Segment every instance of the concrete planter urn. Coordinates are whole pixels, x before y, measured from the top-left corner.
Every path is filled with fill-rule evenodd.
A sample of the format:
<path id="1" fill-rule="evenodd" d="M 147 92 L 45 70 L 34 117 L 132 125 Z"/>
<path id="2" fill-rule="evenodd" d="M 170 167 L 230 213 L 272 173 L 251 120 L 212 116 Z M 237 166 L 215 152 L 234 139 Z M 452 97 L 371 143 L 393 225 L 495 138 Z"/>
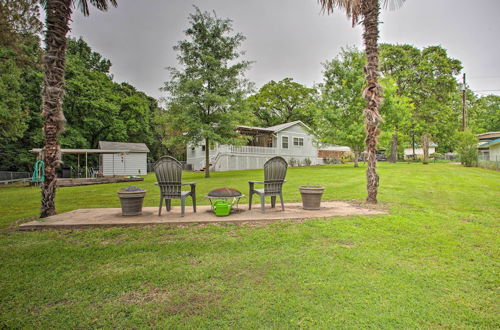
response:
<path id="1" fill-rule="evenodd" d="M 299 190 L 301 194 L 303 206 L 303 209 L 308 210 L 319 210 L 320 208 L 322 195 L 324 191 L 324 187 L 318 186 L 300 186 Z"/>
<path id="2" fill-rule="evenodd" d="M 118 191 L 118 195 L 120 199 L 122 210 L 122 216 L 133 216 L 142 215 L 142 207 L 144 198 L 147 191 L 133 186 L 128 186 L 130 187 L 123 188 Z"/>

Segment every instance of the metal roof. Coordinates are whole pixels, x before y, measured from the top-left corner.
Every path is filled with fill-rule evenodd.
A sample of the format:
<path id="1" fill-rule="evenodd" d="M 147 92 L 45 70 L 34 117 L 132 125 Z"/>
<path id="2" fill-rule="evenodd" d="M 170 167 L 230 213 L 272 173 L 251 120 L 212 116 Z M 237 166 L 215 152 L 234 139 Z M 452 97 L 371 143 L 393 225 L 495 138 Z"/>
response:
<path id="1" fill-rule="evenodd" d="M 128 152 L 150 152 L 149 148 L 143 143 L 133 143 L 119 142 L 103 141 L 99 141 L 99 148 L 101 149 L 112 150 L 117 150 L 116 152 L 120 152 L 118 150 L 128 150 Z"/>
<path id="2" fill-rule="evenodd" d="M 500 138 L 500 132 L 487 132 L 485 133 L 477 134 L 478 139 L 482 140 L 491 139 L 496 139 Z"/>
<path id="3" fill-rule="evenodd" d="M 274 130 L 267 128 L 259 127 L 245 126 L 242 125 L 238 126 L 238 129 L 253 130 L 257 131 L 274 132 Z"/>
<path id="4" fill-rule="evenodd" d="M 307 129 L 309 129 L 309 127 L 299 120 L 300 121 L 295 121 L 287 123 L 277 125 L 265 128 L 261 127 L 243 126 L 238 126 L 238 128 L 244 128 L 242 129 L 261 131 L 273 132 L 275 133 L 281 131 L 285 129 L 293 126 L 297 124 L 299 124 L 303 126 Z"/>
<path id="5" fill-rule="evenodd" d="M 310 128 L 301 121 L 299 120 L 297 121 L 295 121 L 287 123 L 277 125 L 269 127 L 267 128 L 273 130 L 274 132 L 278 132 L 290 127 L 291 127 L 297 124 L 300 124 L 306 128 L 308 129 Z"/>
<path id="6" fill-rule="evenodd" d="M 500 138 L 493 140 L 481 145 L 480 144 L 481 148 L 485 147 L 489 147 L 493 145 L 495 145 L 499 143 L 500 143 Z"/>
<path id="7" fill-rule="evenodd" d="M 128 150 L 117 150 L 95 149 L 68 149 L 62 148 L 61 151 L 62 154 L 105 154 L 124 153 L 128 153 L 132 151 Z M 43 150 L 40 148 L 34 148 L 30 150 L 30 152 L 35 153 L 39 153 Z"/>

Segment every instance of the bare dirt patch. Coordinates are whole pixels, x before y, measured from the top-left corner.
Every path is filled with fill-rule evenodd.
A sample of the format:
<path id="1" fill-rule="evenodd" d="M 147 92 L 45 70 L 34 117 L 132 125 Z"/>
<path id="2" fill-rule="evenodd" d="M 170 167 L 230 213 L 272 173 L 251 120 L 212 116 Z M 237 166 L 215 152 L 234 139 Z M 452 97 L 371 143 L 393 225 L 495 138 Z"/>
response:
<path id="1" fill-rule="evenodd" d="M 166 290 L 154 287 L 149 287 L 143 290 L 127 292 L 118 299 L 121 302 L 127 304 L 141 304 L 154 302 L 155 303 L 162 303 L 166 302 L 169 298 L 169 292 Z"/>

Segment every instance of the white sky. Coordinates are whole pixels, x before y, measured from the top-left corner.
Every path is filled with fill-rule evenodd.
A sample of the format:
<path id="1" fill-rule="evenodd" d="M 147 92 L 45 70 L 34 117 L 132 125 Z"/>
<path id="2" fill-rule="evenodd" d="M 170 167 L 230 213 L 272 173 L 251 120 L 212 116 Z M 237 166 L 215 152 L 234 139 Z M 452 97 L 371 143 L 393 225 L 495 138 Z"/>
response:
<path id="1" fill-rule="evenodd" d="M 118 7 L 103 13 L 93 9 L 89 18 L 74 10 L 71 35 L 77 37 L 82 36 L 94 50 L 111 60 L 113 65 L 111 70 L 117 82 L 126 81 L 155 98 L 163 96 L 159 89 L 170 77 L 165 67 L 177 65 L 176 54 L 172 48 L 180 40 L 184 39 L 183 31 L 188 27 L 188 15 L 193 12 L 193 4 L 203 11 L 215 10 L 219 17 L 233 19 L 233 29 L 247 37 L 240 49 L 246 51 L 246 60 L 255 61 L 246 76 L 259 87 L 271 80 L 279 80 L 289 77 L 308 86 L 322 81 L 322 63 L 335 57 L 343 46 L 353 46 L 362 47 L 361 27 L 352 28 L 350 22 L 342 12 L 324 16 L 320 11 L 320 7 L 316 0 L 199 0 L 195 1 L 175 0 L 118 0 Z M 499 35 L 500 31 L 500 0 L 407 0 L 398 11 L 384 11 L 382 15 L 380 42 L 391 43 L 408 43 L 420 48 L 432 45 L 440 45 L 447 49 L 449 56 L 461 60 L 469 87 L 482 95 L 492 93 L 500 95 Z"/>

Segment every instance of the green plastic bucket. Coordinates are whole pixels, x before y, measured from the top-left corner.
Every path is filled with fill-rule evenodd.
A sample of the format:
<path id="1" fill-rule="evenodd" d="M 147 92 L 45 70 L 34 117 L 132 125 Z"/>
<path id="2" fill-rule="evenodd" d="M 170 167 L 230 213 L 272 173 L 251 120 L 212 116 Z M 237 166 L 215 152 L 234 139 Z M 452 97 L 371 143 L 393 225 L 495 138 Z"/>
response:
<path id="1" fill-rule="evenodd" d="M 227 216 L 230 214 L 232 206 L 231 204 L 224 200 L 216 200 L 214 203 L 213 207 L 215 215 L 218 216 Z"/>

